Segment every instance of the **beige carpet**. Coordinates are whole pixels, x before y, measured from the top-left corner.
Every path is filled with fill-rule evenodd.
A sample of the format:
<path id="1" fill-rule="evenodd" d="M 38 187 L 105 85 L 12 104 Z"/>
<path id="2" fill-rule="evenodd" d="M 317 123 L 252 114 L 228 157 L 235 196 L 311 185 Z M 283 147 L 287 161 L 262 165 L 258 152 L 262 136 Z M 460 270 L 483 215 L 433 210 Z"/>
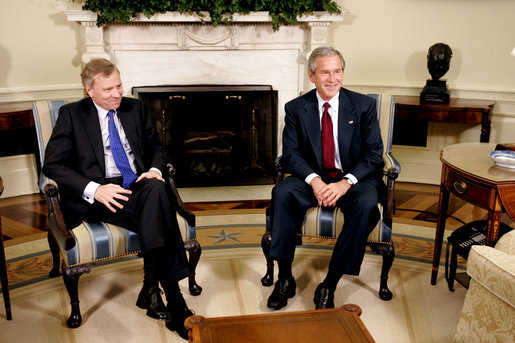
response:
<path id="1" fill-rule="evenodd" d="M 145 311 L 135 307 L 135 301 L 142 282 L 142 259 L 135 258 L 126 261 L 95 267 L 90 274 L 82 276 L 79 286 L 83 324 L 79 329 L 68 329 L 65 322 L 69 313 L 69 299 L 61 278 L 45 280 L 14 289 L 10 292 L 14 320 L 6 321 L 2 301 L 0 311 L 0 342 L 184 342 L 179 336 L 167 330 L 162 322 L 151 319 L 145 315 Z M 437 286 L 430 286 L 431 267 L 429 263 L 419 262 L 404 258 L 396 258 L 390 274 L 389 285 L 395 297 L 389 302 L 381 301 L 377 295 L 382 257 L 373 254 L 367 254 L 359 277 L 343 276 L 335 295 L 335 306 L 351 303 L 359 305 L 363 311 L 361 318 L 376 342 L 393 343 L 440 343 L 451 342 L 456 327 L 466 291 L 461 285 L 457 285 L 454 293 L 448 291 L 441 268 Z M 260 279 L 265 270 L 264 259 L 260 247 L 248 247 L 224 246 L 221 241 L 218 247 L 204 250 L 197 271 L 197 281 L 203 288 L 202 294 L 196 298 L 188 294 L 186 281 L 181 282 L 181 287 L 189 305 L 196 313 L 207 317 L 270 313 L 266 306 L 266 300 L 273 288 L 261 286 Z M 298 248 L 293 270 L 297 281 L 297 294 L 282 311 L 296 311 L 314 308 L 312 300 L 315 287 L 325 276 L 331 250 L 312 248 Z M 209 224 L 241 222 L 241 216 L 198 217 L 198 225 L 209 231 Z M 398 223 L 394 231 L 409 234 L 413 232 L 431 237 L 431 230 Z M 226 234 L 209 235 L 214 241 L 225 235 L 225 243 L 231 243 L 231 234 L 229 229 Z M 264 220 L 262 215 L 245 217 L 245 223 L 250 224 Z M 27 253 L 28 247 L 18 247 L 18 251 L 8 251 L 12 255 Z M 244 336 L 240 342 L 247 342 Z M 272 336 L 268 342 L 274 342 Z"/>

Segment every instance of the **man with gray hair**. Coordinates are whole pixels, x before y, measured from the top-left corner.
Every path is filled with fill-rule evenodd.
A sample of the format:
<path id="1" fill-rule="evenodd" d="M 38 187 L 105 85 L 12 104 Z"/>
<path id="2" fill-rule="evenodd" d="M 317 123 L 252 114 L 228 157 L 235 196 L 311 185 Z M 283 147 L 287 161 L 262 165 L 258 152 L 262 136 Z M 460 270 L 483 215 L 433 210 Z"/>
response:
<path id="1" fill-rule="evenodd" d="M 335 245 L 326 278 L 316 288 L 314 299 L 315 309 L 334 308 L 334 293 L 339 280 L 343 274 L 358 275 L 365 252 L 368 234 L 373 230 L 380 217 L 377 204 L 385 186 L 382 181 L 383 151 L 375 100 L 370 97 L 341 87 L 345 63 L 340 52 L 330 47 L 320 47 L 313 51 L 308 60 L 308 76 L 317 88 L 285 104 L 285 126 L 283 132 L 283 149 L 282 160 L 285 171 L 291 175 L 276 185 L 273 190 L 270 208 L 272 239 L 270 256 L 279 263 L 279 276 L 272 293 L 268 299 L 267 306 L 277 310 L 287 305 L 287 300 L 296 294 L 296 284 L 292 272 L 296 238 L 308 208 L 313 206 L 340 207 L 344 215 L 343 227 Z"/>
<path id="2" fill-rule="evenodd" d="M 153 318 L 166 321 L 166 327 L 188 340 L 188 333 L 183 323 L 186 318 L 194 313 L 188 309 L 177 282 L 189 275 L 184 245 L 178 225 L 174 208 L 175 200 L 163 178 L 166 172 L 166 157 L 151 119 L 140 100 L 123 97 L 123 89 L 119 71 L 113 63 L 104 59 L 95 59 L 86 64 L 81 75 L 88 97 L 79 101 L 62 106 L 55 126 L 45 152 L 44 174 L 57 182 L 61 196 L 60 202 L 66 224 L 73 229 L 83 220 L 108 222 L 138 233 L 144 256 L 144 281 L 136 305 L 147 310 L 147 315 Z M 163 287 L 168 304 L 164 305 L 159 284 Z"/>

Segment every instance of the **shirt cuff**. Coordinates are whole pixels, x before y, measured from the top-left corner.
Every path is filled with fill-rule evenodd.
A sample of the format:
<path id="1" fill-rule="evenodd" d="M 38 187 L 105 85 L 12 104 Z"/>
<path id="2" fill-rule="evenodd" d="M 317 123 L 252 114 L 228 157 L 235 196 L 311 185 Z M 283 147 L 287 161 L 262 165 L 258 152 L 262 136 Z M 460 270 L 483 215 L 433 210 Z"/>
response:
<path id="1" fill-rule="evenodd" d="M 83 191 L 82 198 L 86 201 L 91 204 L 93 204 L 95 200 L 94 196 L 96 191 L 100 185 L 101 184 L 95 183 L 97 182 L 90 181 Z"/>
<path id="2" fill-rule="evenodd" d="M 157 169 L 159 168 L 151 167 L 149 171 L 155 171 L 159 173 L 162 178 L 162 174 L 161 170 Z"/>
<path id="3" fill-rule="evenodd" d="M 315 173 L 311 173 L 313 174 L 309 174 L 305 179 L 305 181 L 309 186 L 311 183 L 311 182 L 314 178 L 319 176 L 319 175 Z"/>
<path id="4" fill-rule="evenodd" d="M 353 185 L 357 184 L 358 182 L 357 178 L 353 175 L 349 173 L 344 176 L 346 178 L 347 178 L 350 184 Z"/>

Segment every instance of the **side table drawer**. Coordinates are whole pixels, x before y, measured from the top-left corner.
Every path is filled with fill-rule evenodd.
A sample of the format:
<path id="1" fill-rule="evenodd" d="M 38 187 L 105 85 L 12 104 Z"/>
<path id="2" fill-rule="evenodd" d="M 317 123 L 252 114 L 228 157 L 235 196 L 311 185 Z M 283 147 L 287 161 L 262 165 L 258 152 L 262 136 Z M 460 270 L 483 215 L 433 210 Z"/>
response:
<path id="1" fill-rule="evenodd" d="M 488 208 L 489 199 L 491 190 L 490 188 L 477 183 L 470 180 L 448 169 L 447 170 L 444 181 L 446 187 L 455 195 L 470 203 L 483 208 Z"/>

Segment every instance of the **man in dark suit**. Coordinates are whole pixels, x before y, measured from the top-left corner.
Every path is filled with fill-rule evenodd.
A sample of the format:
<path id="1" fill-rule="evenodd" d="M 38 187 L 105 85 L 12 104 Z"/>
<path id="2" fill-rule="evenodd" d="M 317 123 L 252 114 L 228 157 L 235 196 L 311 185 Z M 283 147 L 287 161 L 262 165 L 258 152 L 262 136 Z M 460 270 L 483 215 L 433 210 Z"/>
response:
<path id="1" fill-rule="evenodd" d="M 189 338 L 182 322 L 193 313 L 188 308 L 179 288 L 178 281 L 189 275 L 186 256 L 174 209 L 174 198 L 163 179 L 166 163 L 164 152 L 150 117 L 145 111 L 141 101 L 123 97 L 123 90 L 119 72 L 115 65 L 104 59 L 95 59 L 87 64 L 81 74 L 82 80 L 89 97 L 61 107 L 58 118 L 45 152 L 44 174 L 57 182 L 60 189 L 62 210 L 67 225 L 72 228 L 78 225 L 82 220 L 107 222 L 122 226 L 139 234 L 144 256 L 144 283 L 137 302 L 138 307 L 147 309 L 147 316 L 166 321 L 166 325 L 171 331 L 175 330 L 185 339 Z M 168 304 L 163 304 L 159 282 L 163 288 Z"/>
<path id="2" fill-rule="evenodd" d="M 292 174 L 276 185 L 272 191 L 271 210 L 271 226 L 272 232 L 271 257 L 279 263 L 279 277 L 267 302 L 268 308 L 279 309 L 287 305 L 287 300 L 295 295 L 296 285 L 292 272 L 292 263 L 294 258 L 296 237 L 308 208 L 317 205 L 329 207 L 339 206 L 344 214 L 344 225 L 335 245 L 326 278 L 316 289 L 314 299 L 316 309 L 334 308 L 334 293 L 338 282 L 343 274 L 358 275 L 365 251 L 367 237 L 379 220 L 380 214 L 377 206 L 380 192 L 384 185 L 381 180 L 383 161 L 382 155 L 383 149 L 375 102 L 371 97 L 350 91 L 341 87 L 345 64 L 341 52 L 329 47 L 322 47 L 314 50 L 308 59 L 308 76 L 317 88 L 285 104 L 285 125 L 283 133 L 283 159 L 286 172 Z"/>

